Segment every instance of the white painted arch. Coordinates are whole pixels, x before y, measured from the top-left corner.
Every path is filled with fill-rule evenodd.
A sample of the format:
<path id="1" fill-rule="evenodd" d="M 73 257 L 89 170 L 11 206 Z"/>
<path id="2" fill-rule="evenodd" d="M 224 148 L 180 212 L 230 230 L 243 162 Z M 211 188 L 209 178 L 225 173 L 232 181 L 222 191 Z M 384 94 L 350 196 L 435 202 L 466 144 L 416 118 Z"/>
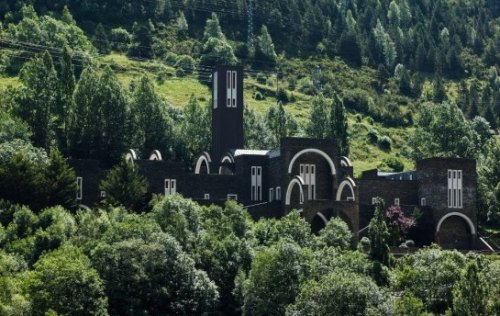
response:
<path id="1" fill-rule="evenodd" d="M 325 158 L 330 166 L 332 176 L 336 174 L 336 171 L 335 166 L 333 161 L 324 151 L 314 148 L 309 148 L 301 151 L 296 154 L 292 159 L 289 165 L 288 172 L 290 175 L 292 172 L 292 170 L 295 163 L 298 158 L 303 155 L 309 153 L 313 153 L 318 154 Z"/>
<path id="2" fill-rule="evenodd" d="M 133 163 L 133 161 L 137 160 L 138 158 L 138 157 L 134 149 L 129 149 L 126 154 L 125 157 L 126 160 Z"/>
<path id="3" fill-rule="evenodd" d="M 317 216 L 323 221 L 325 226 L 328 224 L 328 219 L 320 212 L 318 212 L 315 216 L 315 217 Z"/>
<path id="4" fill-rule="evenodd" d="M 235 161 L 233 155 L 229 154 L 231 153 L 226 153 L 223 157 L 221 161 L 221 164 L 228 163 L 234 163 Z"/>
<path id="5" fill-rule="evenodd" d="M 344 167 L 351 167 L 352 165 L 350 159 L 348 157 L 342 156 L 340 159 L 341 166 Z"/>
<path id="6" fill-rule="evenodd" d="M 474 235 L 476 235 L 476 231 L 475 227 L 473 223 L 468 216 L 458 212 L 451 212 L 441 218 L 437 225 L 436 232 L 437 233 L 439 233 L 441 226 L 445 220 L 453 216 L 457 216 L 460 217 L 465 220 L 468 224 L 471 230 L 471 234 Z"/>
<path id="7" fill-rule="evenodd" d="M 78 208 L 86 211 L 92 211 L 90 207 L 86 205 L 82 204 L 80 204 L 79 203 Z"/>
<path id="8" fill-rule="evenodd" d="M 299 185 L 300 195 L 300 204 L 303 204 L 304 199 L 304 195 L 303 188 L 304 182 L 302 178 L 299 176 L 295 176 L 290 182 L 288 186 L 286 194 L 285 205 L 289 206 L 290 204 L 292 191 L 295 185 Z"/>
<path id="9" fill-rule="evenodd" d="M 160 161 L 164 160 L 162 158 L 161 152 L 158 150 L 154 150 L 150 155 L 149 160 L 154 161 Z"/>
<path id="10" fill-rule="evenodd" d="M 201 168 L 203 164 L 204 162 L 207 168 L 207 174 L 210 174 L 210 165 L 211 159 L 209 154 L 205 152 L 198 158 L 195 168 L 195 174 L 200 174 Z"/>
<path id="11" fill-rule="evenodd" d="M 336 197 L 336 201 L 341 201 L 342 192 L 347 185 L 350 189 L 352 196 L 354 202 L 355 200 L 355 193 L 354 189 L 356 186 L 356 185 L 353 179 L 349 177 L 347 177 L 340 185 L 337 191 Z"/>

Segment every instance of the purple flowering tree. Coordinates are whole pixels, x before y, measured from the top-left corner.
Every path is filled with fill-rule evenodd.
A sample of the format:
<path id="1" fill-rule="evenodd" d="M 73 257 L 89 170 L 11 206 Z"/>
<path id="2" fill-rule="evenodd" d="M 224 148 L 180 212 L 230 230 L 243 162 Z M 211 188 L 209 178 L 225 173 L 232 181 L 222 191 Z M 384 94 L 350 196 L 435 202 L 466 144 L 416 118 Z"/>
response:
<path id="1" fill-rule="evenodd" d="M 393 205 L 386 209 L 386 220 L 391 236 L 391 240 L 393 245 L 397 245 L 399 243 L 404 241 L 407 234 L 412 227 L 416 226 L 416 219 L 410 216 L 406 216 L 400 206 L 396 205 Z"/>

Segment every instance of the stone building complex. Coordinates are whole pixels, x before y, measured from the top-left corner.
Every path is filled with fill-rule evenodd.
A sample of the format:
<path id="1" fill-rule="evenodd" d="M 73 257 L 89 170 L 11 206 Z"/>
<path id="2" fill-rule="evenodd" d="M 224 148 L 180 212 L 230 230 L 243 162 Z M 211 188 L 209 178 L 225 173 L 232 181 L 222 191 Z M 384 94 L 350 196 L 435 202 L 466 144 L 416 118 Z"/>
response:
<path id="1" fill-rule="evenodd" d="M 422 214 L 411 238 L 420 246 L 436 242 L 447 248 L 471 249 L 476 247 L 477 240 L 476 197 L 477 193 L 476 162 L 470 159 L 455 159 L 429 158 L 417 162 L 415 171 L 398 173 L 383 173 L 373 170 L 363 172 L 361 178 L 354 178 L 352 165 L 348 157 L 337 156 L 334 141 L 322 139 L 282 138 L 279 148 L 267 150 L 247 150 L 243 148 L 243 71 L 241 67 L 220 66 L 213 71 L 212 142 L 211 153 L 202 153 L 195 163 L 194 172 L 188 172 L 181 163 L 163 161 L 160 152 L 154 151 L 148 159 L 139 159 L 131 149 L 126 158 L 136 165 L 149 181 L 149 193 L 170 195 L 179 193 L 202 204 L 221 204 L 232 198 L 245 206 L 254 218 L 283 216 L 295 208 L 300 211 L 316 233 L 333 217 L 338 216 L 344 220 L 358 239 L 363 235 L 373 214 L 375 197 L 382 197 L 388 205 L 400 205 L 406 212 L 418 207 Z M 99 184 L 108 171 L 100 167 L 99 162 L 91 160 L 70 160 L 77 173 L 78 197 L 82 205 L 92 205 L 99 202 L 106 193 L 99 191 Z"/>

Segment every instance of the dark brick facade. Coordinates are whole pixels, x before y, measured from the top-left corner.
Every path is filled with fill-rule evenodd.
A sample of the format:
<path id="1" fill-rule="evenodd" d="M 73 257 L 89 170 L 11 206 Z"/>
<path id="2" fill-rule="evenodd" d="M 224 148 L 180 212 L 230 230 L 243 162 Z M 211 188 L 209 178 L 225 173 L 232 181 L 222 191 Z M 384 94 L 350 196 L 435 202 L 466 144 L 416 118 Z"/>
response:
<path id="1" fill-rule="evenodd" d="M 337 156 L 335 145 L 331 140 L 298 138 L 282 138 L 279 149 L 258 151 L 241 149 L 243 144 L 243 73 L 240 67 L 219 67 L 217 79 L 217 105 L 212 108 L 212 154 L 203 153 L 197 161 L 194 173 L 187 172 L 182 164 L 170 162 L 132 159 L 149 183 L 149 194 L 164 194 L 166 179 L 176 181 L 176 192 L 203 204 L 223 204 L 228 198 L 234 198 L 245 207 L 254 218 L 283 216 L 295 209 L 299 210 L 317 233 L 334 216 L 342 218 L 353 232 L 354 239 L 358 239 L 373 216 L 372 198 L 381 197 L 390 205 L 398 202 L 407 213 L 418 206 L 424 215 L 411 236 L 419 246 L 436 241 L 447 247 L 471 248 L 475 246 L 476 206 L 476 166 L 474 160 L 462 159 L 426 159 L 418 162 L 416 171 L 400 173 L 381 173 L 376 170 L 365 171 L 360 179 L 353 179 L 353 168 L 347 158 Z M 69 160 L 78 176 L 83 178 L 82 197 L 81 204 L 92 206 L 99 202 L 101 194 L 98 188 L 107 171 L 97 161 L 85 160 Z M 460 170 L 463 204 L 461 208 L 448 208 L 448 170 Z M 226 76 L 219 76 L 228 72 L 237 72 L 236 101 L 228 106 Z M 252 192 L 260 191 L 260 195 L 252 197 Z M 260 181 L 260 187 L 251 185 Z"/>

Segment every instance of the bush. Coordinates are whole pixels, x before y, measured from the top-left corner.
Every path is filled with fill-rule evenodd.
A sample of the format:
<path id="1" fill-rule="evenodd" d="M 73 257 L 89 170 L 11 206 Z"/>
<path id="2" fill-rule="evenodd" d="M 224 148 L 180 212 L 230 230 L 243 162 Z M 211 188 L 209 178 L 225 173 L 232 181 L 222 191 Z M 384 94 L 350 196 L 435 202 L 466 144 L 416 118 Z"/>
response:
<path id="1" fill-rule="evenodd" d="M 360 114 L 356 114 L 355 119 L 356 117 L 356 122 L 361 123 L 363 118 L 364 117 Z"/>
<path id="2" fill-rule="evenodd" d="M 257 91 L 254 94 L 254 99 L 258 101 L 261 101 L 265 99 L 265 98 L 262 94 L 261 92 Z"/>
<path id="3" fill-rule="evenodd" d="M 390 157 L 390 158 L 384 160 L 384 163 L 395 172 L 400 172 L 404 170 L 404 163 L 398 158 L 394 157 Z"/>
<path id="4" fill-rule="evenodd" d="M 195 61 L 191 56 L 185 55 L 179 55 L 176 62 L 174 67 L 183 69 L 185 74 L 187 75 L 192 74 L 195 69 L 195 65 L 196 65 Z"/>
<path id="5" fill-rule="evenodd" d="M 177 63 L 178 55 L 172 52 L 169 52 L 165 55 L 164 60 L 167 65 L 173 66 Z"/>
<path id="6" fill-rule="evenodd" d="M 128 50 L 128 46 L 131 42 L 132 37 L 131 34 L 125 29 L 120 27 L 111 30 L 111 45 L 113 50 L 120 52 L 125 52 Z"/>
<path id="7" fill-rule="evenodd" d="M 369 99 L 369 95 L 364 91 L 360 89 L 356 89 L 352 90 L 344 90 L 343 95 L 343 101 L 346 109 L 351 110 L 355 110 L 362 113 L 367 114 L 371 112 Z"/>
<path id="8" fill-rule="evenodd" d="M 390 137 L 386 136 L 382 136 L 378 141 L 377 143 L 379 148 L 385 151 L 390 151 L 392 148 L 392 141 Z"/>
<path id="9" fill-rule="evenodd" d="M 373 144 L 377 144 L 380 136 L 379 135 L 378 131 L 375 129 L 371 129 L 368 133 L 368 137 L 371 143 Z"/>
<path id="10" fill-rule="evenodd" d="M 277 99 L 283 103 L 288 103 L 290 101 L 288 95 L 285 90 L 280 88 L 278 91 Z"/>
<path id="11" fill-rule="evenodd" d="M 297 81 L 297 90 L 302 93 L 305 94 L 310 95 L 314 95 L 316 92 L 312 79 L 309 77 L 305 77 Z"/>
<path id="12" fill-rule="evenodd" d="M 319 233 L 320 234 L 319 239 L 322 243 L 324 245 L 328 247 L 337 247 L 341 249 L 349 249 L 351 245 L 352 234 L 348 226 L 342 219 L 338 218 L 332 218 L 327 224 Z"/>
<path id="13" fill-rule="evenodd" d="M 256 79 L 259 84 L 266 84 L 267 80 L 267 77 L 262 73 L 258 73 Z"/>

